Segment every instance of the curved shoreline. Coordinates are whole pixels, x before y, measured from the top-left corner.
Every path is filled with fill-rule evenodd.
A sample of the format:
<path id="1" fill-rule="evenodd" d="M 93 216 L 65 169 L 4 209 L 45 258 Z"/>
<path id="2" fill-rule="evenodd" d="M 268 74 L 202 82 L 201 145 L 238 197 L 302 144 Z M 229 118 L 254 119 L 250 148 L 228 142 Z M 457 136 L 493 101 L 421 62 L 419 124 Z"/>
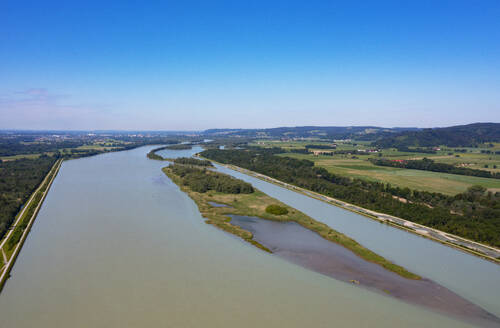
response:
<path id="1" fill-rule="evenodd" d="M 391 226 L 414 234 L 418 236 L 432 240 L 439 243 L 476 256 L 500 265 L 500 250 L 488 245 L 483 244 L 432 228 L 400 218 L 370 210 L 327 196 L 300 187 L 294 186 L 268 176 L 233 165 L 221 163 L 211 160 L 214 163 L 276 185 L 287 189 L 341 208 Z M 196 154 L 198 158 L 208 159 L 198 155 Z M 481 249 L 487 253 L 481 252 Z"/>
<path id="2" fill-rule="evenodd" d="M 254 239 L 272 250 L 274 255 L 305 268 L 335 279 L 360 286 L 405 302 L 423 307 L 444 315 L 456 318 L 462 321 L 487 327 L 494 327 L 500 324 L 500 318 L 476 305 L 452 291 L 427 278 L 419 280 L 404 279 L 400 276 L 371 263 L 364 261 L 338 244 L 331 243 L 294 222 L 280 222 L 265 220 L 255 217 L 231 215 L 232 221 L 254 234 Z"/>
<path id="3" fill-rule="evenodd" d="M 165 174 L 195 201 L 202 215 L 208 219 L 207 222 L 238 236 L 260 248 L 268 251 L 268 249 L 253 239 L 253 235 L 248 231 L 230 223 L 231 219 L 228 217 L 230 214 L 239 215 L 257 216 L 263 219 L 282 222 L 295 222 L 307 229 L 317 234 L 330 242 L 338 244 L 352 252 L 364 260 L 378 265 L 407 279 L 419 280 L 421 277 L 390 261 L 366 248 L 351 238 L 335 230 L 323 223 L 315 220 L 292 207 L 279 201 L 256 189 L 253 194 L 224 194 L 211 192 L 203 193 L 194 192 L 182 184 L 182 179 L 173 173 L 171 169 L 167 167 L 162 169 Z M 266 206 L 272 204 L 277 204 L 286 208 L 289 210 L 289 214 L 280 216 L 267 213 L 265 210 Z M 228 205 L 231 207 L 215 207 L 210 205 L 208 201 L 212 201 L 222 204 Z"/>
<path id="4" fill-rule="evenodd" d="M 189 187 L 183 185 L 182 180 L 167 167 L 162 169 L 166 175 L 195 201 L 202 216 L 207 219 L 206 223 L 212 224 L 225 231 L 236 235 L 262 249 L 308 269 L 344 282 L 356 284 L 361 286 L 414 305 L 421 306 L 432 311 L 467 322 L 486 327 L 494 327 L 500 324 L 499 318 L 448 289 L 429 279 L 409 277 L 376 262 L 365 258 L 346 244 L 329 238 L 330 234 L 323 233 L 301 221 L 274 215 L 267 215 L 261 208 L 260 211 L 242 206 L 245 200 L 237 198 L 238 194 L 223 194 L 210 191 L 203 193 L 191 191 Z M 298 212 L 308 220 L 315 221 L 304 214 L 257 190 L 256 196 L 263 195 L 263 199 L 252 199 L 252 205 L 263 203 L 263 208 L 267 205 L 266 198 L 292 211 Z M 355 241 L 345 236 L 348 240 Z"/>

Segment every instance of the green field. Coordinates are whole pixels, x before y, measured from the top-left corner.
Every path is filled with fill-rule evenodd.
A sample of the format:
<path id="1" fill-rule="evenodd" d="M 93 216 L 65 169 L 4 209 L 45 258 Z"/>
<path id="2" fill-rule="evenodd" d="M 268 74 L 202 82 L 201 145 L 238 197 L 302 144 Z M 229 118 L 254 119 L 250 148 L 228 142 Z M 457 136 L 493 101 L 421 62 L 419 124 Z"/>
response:
<path id="1" fill-rule="evenodd" d="M 473 169 L 477 169 L 486 170 L 492 172 L 500 172 L 500 155 L 488 154 L 483 154 L 475 152 L 473 153 L 469 153 L 459 154 L 460 157 L 451 156 L 447 155 L 435 156 L 430 156 L 428 157 L 438 162 L 460 166 L 469 168 Z M 486 164 L 489 167 L 485 167 Z"/>
<path id="2" fill-rule="evenodd" d="M 500 191 L 500 179 L 496 179 L 476 177 L 444 173 L 388 167 L 376 166 L 367 160 L 371 156 L 355 156 L 356 158 L 351 158 L 354 156 L 344 155 L 325 156 L 321 155 L 317 156 L 305 154 L 289 153 L 279 155 L 302 159 L 312 160 L 318 166 L 323 167 L 329 171 L 336 174 L 387 183 L 404 188 L 405 187 L 412 189 L 433 192 L 438 192 L 449 195 L 453 195 L 463 192 L 472 185 L 481 185 L 492 191 Z M 401 154 L 397 157 L 406 158 L 407 154 Z M 485 157 L 482 153 L 478 155 Z"/>
<path id="3" fill-rule="evenodd" d="M 443 193 L 449 195 L 454 195 L 466 191 L 471 185 L 481 185 L 494 192 L 500 191 L 500 179 L 485 178 L 427 171 L 377 166 L 367 160 L 371 158 L 382 158 L 409 160 L 428 158 L 438 162 L 474 169 L 479 169 L 494 172 L 500 172 L 500 156 L 493 153 L 500 150 L 500 142 L 492 145 L 483 145 L 477 148 L 468 148 L 462 147 L 458 149 L 466 149 L 466 153 L 454 151 L 456 149 L 443 146 L 435 154 L 411 152 L 402 152 L 395 149 L 382 149 L 377 152 L 366 154 L 334 154 L 334 156 L 293 153 L 278 154 L 284 156 L 313 161 L 318 166 L 322 167 L 335 174 L 387 183 L 404 188 L 407 187 L 411 189 Z M 321 145 L 333 145 L 333 141 L 311 140 L 295 140 L 291 141 L 271 140 L 260 140 L 250 145 L 264 147 L 280 147 L 286 150 L 304 149 L 306 145 L 316 144 Z M 349 151 L 374 149 L 369 141 L 352 141 L 335 142 L 336 147 L 330 150 L 337 151 Z M 491 154 L 483 153 L 490 150 Z"/>

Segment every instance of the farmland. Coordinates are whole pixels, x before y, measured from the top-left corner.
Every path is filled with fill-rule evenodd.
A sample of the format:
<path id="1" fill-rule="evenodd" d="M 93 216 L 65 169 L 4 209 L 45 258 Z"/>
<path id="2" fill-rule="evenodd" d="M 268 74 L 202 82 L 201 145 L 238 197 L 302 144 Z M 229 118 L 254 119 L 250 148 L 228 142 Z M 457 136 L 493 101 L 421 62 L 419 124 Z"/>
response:
<path id="1" fill-rule="evenodd" d="M 428 153 L 400 152 L 395 149 L 383 149 L 376 152 L 360 155 L 349 154 L 319 155 L 292 152 L 301 149 L 305 149 L 305 145 L 332 145 L 332 143 L 313 141 L 284 141 L 274 140 L 270 141 L 261 141 L 252 145 L 263 147 L 280 147 L 291 152 L 284 153 L 278 155 L 300 159 L 306 159 L 314 162 L 316 166 L 322 167 L 333 173 L 340 175 L 387 183 L 403 188 L 433 192 L 437 192 L 449 195 L 454 195 L 465 191 L 473 185 L 481 185 L 494 192 L 500 191 L 500 180 L 494 179 L 435 172 L 409 169 L 377 166 L 370 162 L 369 158 L 387 158 L 393 160 L 404 160 L 421 159 L 426 157 L 435 161 L 474 169 L 481 169 L 493 172 L 500 172 L 500 155 L 494 153 L 500 150 L 500 144 L 496 143 L 493 147 L 477 148 L 461 148 L 457 151 L 443 147 L 434 154 Z M 335 151 L 351 151 L 372 149 L 367 142 L 337 142 Z M 309 148 L 310 152 L 315 148 Z"/>

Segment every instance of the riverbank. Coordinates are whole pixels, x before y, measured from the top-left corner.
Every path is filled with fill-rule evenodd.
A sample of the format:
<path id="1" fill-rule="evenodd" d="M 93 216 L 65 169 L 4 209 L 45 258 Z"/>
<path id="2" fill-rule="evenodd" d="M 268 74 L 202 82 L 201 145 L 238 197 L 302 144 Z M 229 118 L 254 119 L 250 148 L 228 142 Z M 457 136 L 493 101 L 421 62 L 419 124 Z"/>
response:
<path id="1" fill-rule="evenodd" d="M 500 322 L 497 317 L 465 299 L 452 291 L 431 280 L 417 276 L 398 266 L 398 271 L 392 262 L 389 266 L 381 262 L 386 260 L 365 248 L 352 239 L 332 229 L 320 222 L 256 189 L 251 194 L 229 194 L 209 190 L 205 192 L 195 192 L 185 185 L 183 178 L 175 173 L 177 170 L 167 167 L 162 170 L 167 176 L 194 200 L 202 216 L 207 219 L 206 223 L 214 225 L 221 229 L 236 235 L 262 249 L 311 270 L 345 282 L 355 284 L 403 301 L 424 307 L 448 316 L 486 327 L 493 327 Z M 275 205 L 287 211 L 281 211 L 282 215 L 269 214 L 269 205 Z M 223 174 L 207 170 L 207 174 Z"/>
<path id="2" fill-rule="evenodd" d="M 406 279 L 370 262 L 365 261 L 340 245 L 326 240 L 314 232 L 303 227 L 294 222 L 279 222 L 261 219 L 254 217 L 231 215 L 232 222 L 254 233 L 254 239 L 270 248 L 275 255 L 305 268 L 342 281 L 360 286 L 405 302 L 421 306 L 442 314 L 485 327 L 497 327 L 500 321 L 494 314 L 488 312 L 441 285 L 429 279 L 423 278 L 419 280 Z"/>
<path id="3" fill-rule="evenodd" d="M 317 221 L 297 210 L 257 190 L 253 193 L 249 194 L 226 194 L 215 192 L 212 190 L 202 193 L 192 191 L 189 187 L 183 185 L 181 177 L 173 173 L 172 169 L 167 167 L 162 169 L 166 175 L 194 200 L 198 207 L 203 217 L 207 218 L 206 222 L 226 231 L 234 234 L 264 250 L 269 251 L 266 247 L 254 240 L 252 233 L 236 225 L 231 224 L 231 219 L 228 215 L 252 216 L 274 221 L 287 222 L 295 222 L 307 229 L 316 233 L 326 240 L 339 244 L 348 249 L 358 256 L 365 260 L 379 265 L 403 277 L 416 280 L 421 279 L 421 277 L 390 261 L 364 247 L 352 239 L 322 223 Z M 278 205 L 287 209 L 288 213 L 284 215 L 274 215 L 265 211 L 268 205 Z M 227 205 L 227 207 L 216 207 L 209 204 L 209 202 Z"/>
<path id="4" fill-rule="evenodd" d="M 164 146 L 157 148 L 153 149 L 147 153 L 146 157 L 153 160 L 166 161 L 172 161 L 175 159 L 171 158 L 165 158 L 162 156 L 157 154 L 158 151 L 161 151 L 166 149 L 170 149 L 169 146 Z M 190 149 L 189 147 L 188 149 Z"/>
<path id="5" fill-rule="evenodd" d="M 19 214 L 11 229 L 6 235 L 0 244 L 0 250 L 2 253 L 3 261 L 3 265 L 1 269 L 0 280 L 0 291 L 1 291 L 8 277 L 24 243 L 43 202 L 61 166 L 63 159 L 59 159 L 54 165 L 38 188 L 37 188 Z"/>
<path id="6" fill-rule="evenodd" d="M 145 156 L 155 145 L 142 148 L 64 162 L 45 200 L 0 297 L 0 326 L 21 328 L 70 326 L 78 328 L 139 326 L 144 327 L 196 326 L 231 327 L 280 326 L 297 328 L 306 326 L 329 327 L 332 323 L 344 327 L 361 327 L 370 324 L 373 328 L 392 327 L 423 327 L 438 326 L 442 328 L 472 327 L 467 324 L 406 303 L 382 293 L 372 292 L 361 286 L 343 282 L 301 267 L 279 257 L 277 250 L 272 254 L 261 251 L 237 237 L 204 223 L 195 202 L 160 170 L 169 163 L 150 160 Z M 453 251 L 465 261 L 463 270 L 448 270 L 442 277 L 451 278 L 443 283 L 457 290 L 452 278 L 466 274 L 471 278 L 471 284 L 481 279 L 481 286 L 489 286 L 489 294 L 461 293 L 471 300 L 484 300 L 498 284 L 498 270 L 483 270 L 483 266 L 492 264 L 482 260 L 478 267 L 468 264 L 472 257 Z M 324 216 L 352 219 L 353 215 L 332 207 Z M 190 151 L 165 151 L 159 153 L 165 157 L 191 156 L 197 148 Z M 417 238 L 409 238 L 401 247 L 402 253 L 414 242 L 432 244 L 433 248 L 448 249 Z M 357 217 L 369 229 L 374 226 L 387 231 L 394 229 Z M 295 207 L 299 206 L 261 188 L 257 188 L 269 195 Z M 318 220 L 323 216 L 313 216 L 301 206 L 299 210 Z M 426 264 L 421 262 L 422 275 L 427 277 Z M 309 203 L 317 203 L 307 197 L 295 194 Z M 364 244 L 365 238 L 350 236 Z M 446 256 L 441 265 L 448 269 Z M 390 274 L 395 275 L 379 266 L 372 264 Z M 267 223 L 282 223 L 258 219 Z M 494 298 L 493 309 L 499 303 Z M 436 258 L 442 259 L 437 251 Z"/>
<path id="7" fill-rule="evenodd" d="M 265 175 L 232 165 L 220 163 L 212 160 L 214 163 L 276 185 L 324 202 L 364 216 L 377 221 L 405 231 L 410 232 L 419 236 L 482 258 L 500 265 L 500 250 L 493 247 L 475 242 L 449 233 L 447 233 L 394 216 L 370 210 L 333 198 L 299 187 L 286 183 Z M 198 155 L 197 157 L 206 159 Z"/>

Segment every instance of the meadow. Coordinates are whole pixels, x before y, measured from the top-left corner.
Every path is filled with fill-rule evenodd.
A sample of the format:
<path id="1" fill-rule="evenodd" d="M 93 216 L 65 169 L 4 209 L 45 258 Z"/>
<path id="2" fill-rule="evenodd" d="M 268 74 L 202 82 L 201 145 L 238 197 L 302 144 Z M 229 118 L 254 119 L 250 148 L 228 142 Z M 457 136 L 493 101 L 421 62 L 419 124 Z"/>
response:
<path id="1" fill-rule="evenodd" d="M 304 154 L 291 152 L 277 155 L 301 159 L 306 159 L 314 162 L 316 166 L 322 167 L 335 174 L 346 176 L 387 183 L 398 187 L 453 195 L 464 192 L 473 185 L 481 185 L 493 192 L 500 191 L 500 179 L 485 178 L 419 170 L 377 166 L 372 163 L 367 159 L 381 157 L 396 160 L 412 160 L 426 157 L 435 161 L 475 169 L 487 170 L 493 172 L 500 172 L 500 154 L 493 154 L 500 149 L 500 144 L 496 143 L 493 147 L 463 148 L 466 152 L 458 151 L 444 147 L 440 147 L 436 154 L 424 153 L 402 152 L 395 149 L 383 149 L 378 152 L 364 155 L 343 154 L 323 155 Z M 304 149 L 306 145 L 329 145 L 333 143 L 315 140 L 287 141 L 271 140 L 257 142 L 252 145 L 263 147 L 279 147 L 290 151 Z M 350 142 L 336 142 L 336 151 L 348 151 L 372 149 L 367 141 L 354 141 Z"/>

